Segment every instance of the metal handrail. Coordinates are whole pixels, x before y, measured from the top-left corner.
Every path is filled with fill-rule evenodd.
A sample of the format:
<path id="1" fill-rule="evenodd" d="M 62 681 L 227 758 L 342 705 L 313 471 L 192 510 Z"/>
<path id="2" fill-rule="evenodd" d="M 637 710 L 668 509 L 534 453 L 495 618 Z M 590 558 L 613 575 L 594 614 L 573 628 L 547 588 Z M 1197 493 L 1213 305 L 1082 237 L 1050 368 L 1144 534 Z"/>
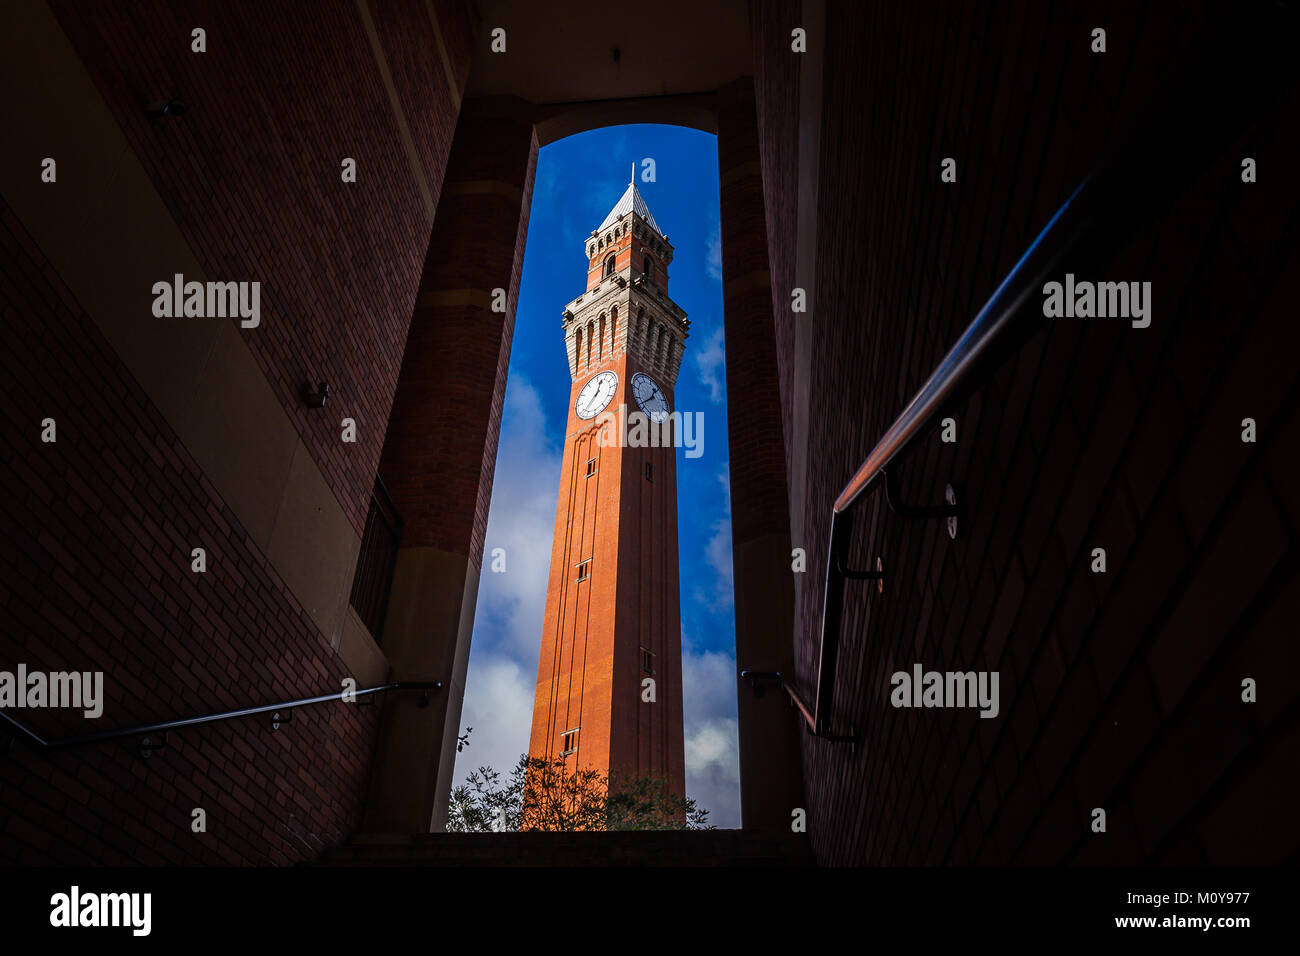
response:
<path id="1" fill-rule="evenodd" d="M 1295 82 L 1296 69 L 1285 37 L 1292 37 L 1297 13 L 1288 4 L 1258 4 L 1233 10 L 1218 28 L 1207 31 L 1207 45 L 1144 119 L 1093 175 L 1085 178 L 1053 216 L 869 454 L 834 502 L 831 518 L 815 699 L 810 708 L 792 683 L 778 672 L 740 671 L 751 682 L 775 681 L 786 691 L 813 736 L 840 741 L 856 741 L 856 732 L 843 737 L 830 733 L 829 718 L 835 678 L 845 580 L 885 577 L 883 571 L 852 571 L 845 566 L 852 527 L 852 507 L 884 479 L 895 484 L 897 476 L 888 471 L 911 446 L 914 440 L 935 425 L 940 412 L 977 387 L 999 362 L 1047 323 L 1040 309 L 1031 308 L 1048 276 L 1078 271 L 1103 263 L 1141 226 L 1150 222 L 1218 153 Z M 909 518 L 956 514 L 956 508 L 904 509 L 889 504 Z"/>
<path id="2" fill-rule="evenodd" d="M 1030 295 L 1041 286 L 1042 278 L 1057 268 L 1072 243 L 1060 241 L 1057 230 L 1091 181 L 1085 180 L 1057 211 L 977 315 L 865 459 L 833 504 L 830 529 L 816 692 L 812 707 L 806 703 L 792 682 L 778 672 L 742 671 L 741 676 L 753 682 L 775 681 L 786 691 L 813 735 L 831 740 L 854 741 L 857 734 L 837 735 L 831 732 L 828 719 L 834 687 L 844 587 L 846 581 L 883 577 L 883 572 L 852 570 L 845 566 L 852 528 L 852 507 L 887 477 L 886 467 L 896 462 L 915 438 L 935 423 L 937 413 L 972 383 L 972 371 L 994 354 L 994 346 L 1007 337 Z M 935 516 L 956 512 L 938 508 L 915 510 Z"/>
<path id="3" fill-rule="evenodd" d="M 426 706 L 429 694 L 442 688 L 442 682 L 411 682 L 397 681 L 374 687 L 213 713 L 186 718 L 139 725 L 51 740 L 47 740 L 8 713 L 0 710 L 0 717 L 16 731 L 19 739 L 40 750 L 64 749 L 129 737 L 146 737 L 153 734 L 165 734 L 171 730 L 269 712 L 280 714 L 300 707 L 352 697 L 359 698 L 386 691 L 407 692 L 421 692 L 421 706 Z M 152 741 L 147 749 L 159 749 L 163 745 Z"/>

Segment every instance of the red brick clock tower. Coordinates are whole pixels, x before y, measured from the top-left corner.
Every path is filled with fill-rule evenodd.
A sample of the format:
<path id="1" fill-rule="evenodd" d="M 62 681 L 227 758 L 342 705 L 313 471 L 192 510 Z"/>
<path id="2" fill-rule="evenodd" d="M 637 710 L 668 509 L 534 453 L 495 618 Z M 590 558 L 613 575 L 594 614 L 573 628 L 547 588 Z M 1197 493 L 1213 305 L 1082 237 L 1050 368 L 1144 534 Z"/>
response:
<path id="1" fill-rule="evenodd" d="M 684 794 L 684 766 L 675 451 L 673 447 L 625 447 L 600 436 L 611 416 L 616 423 L 606 435 L 621 434 L 620 416 L 638 412 L 658 423 L 673 407 L 673 391 L 689 327 L 685 312 L 669 298 L 667 268 L 674 252 L 633 182 L 585 245 L 589 263 L 586 291 L 563 310 L 563 328 L 572 382 L 529 753 L 535 757 L 564 756 L 571 766 L 666 778 L 675 794 Z"/>

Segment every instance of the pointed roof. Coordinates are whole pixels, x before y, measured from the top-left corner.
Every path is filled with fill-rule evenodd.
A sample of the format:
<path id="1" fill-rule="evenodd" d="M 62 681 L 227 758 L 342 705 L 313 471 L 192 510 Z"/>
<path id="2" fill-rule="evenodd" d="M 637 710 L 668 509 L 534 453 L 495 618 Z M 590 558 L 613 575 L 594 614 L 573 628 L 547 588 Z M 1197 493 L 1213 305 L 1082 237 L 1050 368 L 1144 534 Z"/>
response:
<path id="1" fill-rule="evenodd" d="M 629 183 L 626 190 L 596 231 L 602 231 L 625 215 L 629 212 L 634 212 L 645 220 L 647 224 L 662 236 L 663 232 L 657 224 L 644 199 L 633 181 Z"/>

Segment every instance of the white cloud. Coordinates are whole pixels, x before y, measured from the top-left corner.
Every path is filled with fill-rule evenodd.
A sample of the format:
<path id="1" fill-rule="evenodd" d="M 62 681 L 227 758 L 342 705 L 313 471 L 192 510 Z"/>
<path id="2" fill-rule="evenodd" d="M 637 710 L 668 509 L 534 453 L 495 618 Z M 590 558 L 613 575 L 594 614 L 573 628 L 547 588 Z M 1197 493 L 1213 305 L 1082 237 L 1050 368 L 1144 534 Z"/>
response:
<path id="1" fill-rule="evenodd" d="M 505 777 L 528 747 L 534 699 L 535 668 L 526 671 L 517 660 L 498 654 L 487 653 L 472 655 L 467 681 L 467 691 L 461 718 L 461 729 L 472 728 L 468 747 L 456 756 L 454 783 L 460 785 L 470 772 L 482 766 L 492 767 Z"/>
<path id="2" fill-rule="evenodd" d="M 684 639 L 683 666 L 683 692 L 685 733 L 686 792 L 702 807 L 710 810 L 709 823 L 725 828 L 740 826 L 739 797 L 739 769 L 737 737 L 735 660 L 731 655 L 710 651 L 697 654 L 686 648 Z"/>
<path id="3" fill-rule="evenodd" d="M 544 611 L 561 463 L 561 451 L 548 440 L 540 396 L 524 376 L 513 374 L 508 383 L 485 545 L 473 647 L 486 643 L 486 649 L 537 658 Z M 503 549 L 506 571 L 493 572 L 493 550 Z"/>
<path id="4" fill-rule="evenodd" d="M 712 528 L 713 532 L 706 546 L 706 560 L 714 572 L 713 595 L 709 603 L 711 608 L 718 610 L 731 605 L 734 599 L 734 575 L 732 557 L 731 524 L 729 516 L 714 521 Z"/>
<path id="5" fill-rule="evenodd" d="M 533 196 L 534 205 L 539 199 L 549 208 L 554 202 L 557 186 L 556 168 L 554 164 L 539 158 L 535 173 Z"/>
<path id="6" fill-rule="evenodd" d="M 704 560 L 713 572 L 712 580 L 699 579 L 693 591 L 693 599 L 700 605 L 714 612 L 724 610 L 734 603 L 734 577 L 731 530 L 729 491 L 729 462 L 724 462 L 716 477 L 723 490 L 723 503 L 722 514 L 711 524 L 711 533 L 704 547 Z"/>
<path id="7" fill-rule="evenodd" d="M 716 404 L 720 402 L 723 394 L 725 377 L 725 344 L 723 327 L 719 326 L 709 337 L 703 340 L 693 353 L 695 363 L 701 383 L 708 389 L 711 401 Z"/>
<path id="8" fill-rule="evenodd" d="M 560 451 L 547 438 L 544 413 L 537 390 L 518 372 L 508 379 L 479 591 L 461 727 L 473 727 L 469 749 L 458 755 L 454 782 L 461 783 L 469 771 L 485 765 L 506 774 L 528 747 L 536 672 L 544 610 L 561 461 Z M 493 549 L 503 548 L 506 571 L 493 573 Z"/>
<path id="9" fill-rule="evenodd" d="M 720 221 L 714 227 L 708 238 L 706 246 L 706 272 L 708 276 L 718 281 L 722 279 L 721 269 L 722 265 L 721 258 Z"/>
<path id="10" fill-rule="evenodd" d="M 736 712 L 735 699 L 735 666 L 734 655 L 720 651 L 705 650 L 697 653 L 688 643 L 683 646 L 683 692 L 684 710 L 687 723 L 698 722 L 721 717 L 734 717 Z"/>

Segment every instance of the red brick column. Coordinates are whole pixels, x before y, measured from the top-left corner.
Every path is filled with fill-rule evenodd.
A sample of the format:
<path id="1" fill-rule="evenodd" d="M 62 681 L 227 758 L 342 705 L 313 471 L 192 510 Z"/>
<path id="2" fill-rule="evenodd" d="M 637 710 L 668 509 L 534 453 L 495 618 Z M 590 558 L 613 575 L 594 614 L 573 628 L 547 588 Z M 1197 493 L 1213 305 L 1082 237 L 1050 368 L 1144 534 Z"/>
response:
<path id="1" fill-rule="evenodd" d="M 752 83 L 745 79 L 721 91 L 718 116 L 718 137 L 723 288 L 728 408 L 737 667 L 793 674 L 794 591 L 782 420 L 764 204 Z M 771 692 L 758 699 L 743 680 L 738 687 L 742 823 L 746 829 L 789 829 L 792 809 L 803 805 L 797 726 L 784 694 Z"/>
<path id="2" fill-rule="evenodd" d="M 397 680 L 442 680 L 444 688 L 427 709 L 408 699 L 388 702 L 374 773 L 365 829 L 419 831 L 444 827 L 469 650 L 537 152 L 532 122 L 513 102 L 465 103 L 457 128 L 408 337 L 379 471 L 405 524 L 382 641 Z"/>

